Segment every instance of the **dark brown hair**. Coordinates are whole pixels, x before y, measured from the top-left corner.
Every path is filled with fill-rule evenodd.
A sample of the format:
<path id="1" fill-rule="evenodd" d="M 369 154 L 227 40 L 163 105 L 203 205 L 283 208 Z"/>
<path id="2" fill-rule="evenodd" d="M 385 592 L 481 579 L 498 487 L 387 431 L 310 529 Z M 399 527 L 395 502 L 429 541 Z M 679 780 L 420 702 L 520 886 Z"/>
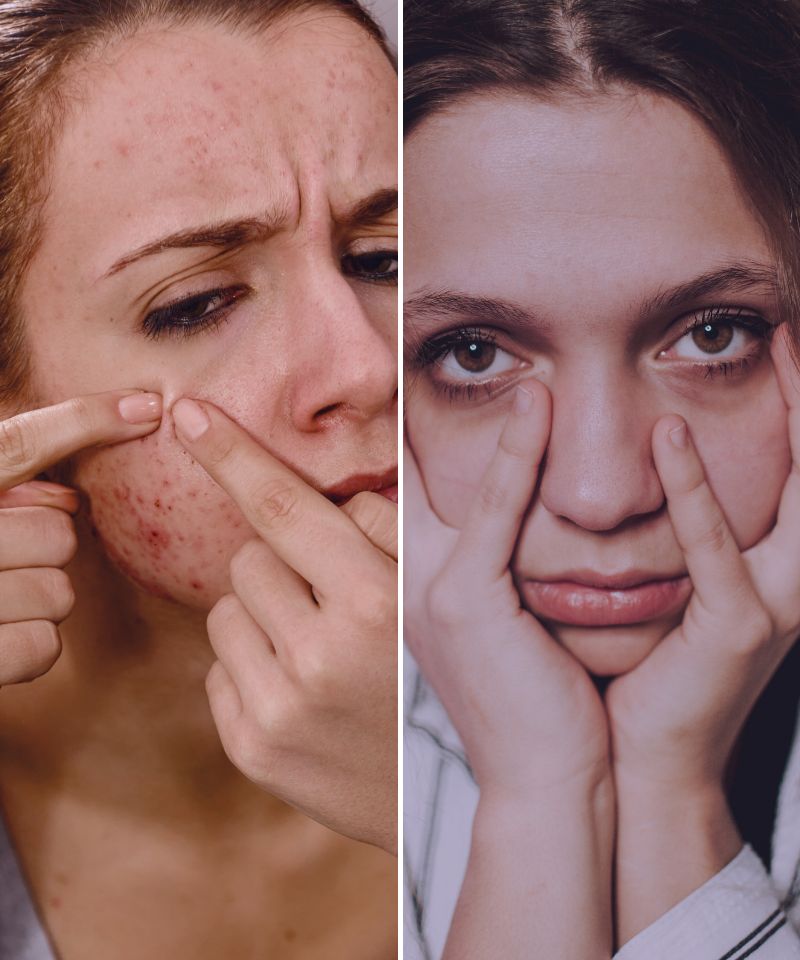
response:
<path id="1" fill-rule="evenodd" d="M 643 88 L 676 99 L 704 121 L 724 149 L 766 229 L 778 262 L 782 313 L 791 325 L 796 354 L 800 357 L 800 0 L 498 0 L 406 0 L 404 33 L 405 119 L 407 135 L 429 116 L 467 96 L 494 89 L 548 96 L 561 92 L 590 93 L 620 85 Z"/>
<path id="2" fill-rule="evenodd" d="M 286 16 L 318 10 L 341 14 L 361 25 L 394 63 L 381 29 L 356 0 L 0 0 L 0 402 L 7 403 L 21 396 L 28 378 L 28 357 L 17 298 L 20 285 L 37 246 L 40 209 L 47 192 L 47 161 L 64 112 L 58 89 L 66 67 L 106 41 L 131 35 L 151 21 L 171 25 L 207 22 L 236 29 L 261 30 Z"/>

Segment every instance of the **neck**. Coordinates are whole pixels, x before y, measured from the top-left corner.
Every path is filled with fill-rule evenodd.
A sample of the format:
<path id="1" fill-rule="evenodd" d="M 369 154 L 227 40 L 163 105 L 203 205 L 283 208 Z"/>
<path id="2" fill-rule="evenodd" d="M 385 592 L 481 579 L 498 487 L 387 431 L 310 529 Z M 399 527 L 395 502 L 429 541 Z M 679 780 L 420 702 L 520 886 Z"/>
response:
<path id="1" fill-rule="evenodd" d="M 0 694 L 0 758 L 43 789 L 49 785 L 95 803 L 111 803 L 163 818 L 166 809 L 201 805 L 229 816 L 233 807 L 251 806 L 260 818 L 268 807 L 283 806 L 251 785 L 226 759 L 212 720 L 204 687 L 205 676 L 214 659 L 205 628 L 205 612 L 192 610 L 144 594 L 113 569 L 83 525 L 79 524 L 80 551 L 68 570 L 77 595 L 74 611 L 61 627 L 63 651 L 55 667 L 35 683 L 4 688 Z"/>

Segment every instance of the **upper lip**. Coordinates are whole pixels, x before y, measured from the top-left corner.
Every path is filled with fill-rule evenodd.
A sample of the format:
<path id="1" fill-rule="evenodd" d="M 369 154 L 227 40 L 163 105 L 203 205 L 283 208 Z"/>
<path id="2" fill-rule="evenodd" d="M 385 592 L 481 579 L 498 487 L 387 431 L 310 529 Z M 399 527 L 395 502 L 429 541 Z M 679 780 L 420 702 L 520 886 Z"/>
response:
<path id="1" fill-rule="evenodd" d="M 347 499 L 358 493 L 366 491 L 374 492 L 397 485 L 397 465 L 383 472 L 357 474 L 345 479 L 339 483 L 323 490 L 325 496 L 334 501 Z"/>
<path id="2" fill-rule="evenodd" d="M 613 574 L 604 574 L 584 569 L 565 571 L 560 574 L 531 578 L 543 583 L 571 582 L 587 587 L 596 589 L 619 590 L 631 589 L 649 583 L 673 580 L 685 576 L 684 572 L 666 574 L 658 572 L 635 570 L 624 571 Z"/>

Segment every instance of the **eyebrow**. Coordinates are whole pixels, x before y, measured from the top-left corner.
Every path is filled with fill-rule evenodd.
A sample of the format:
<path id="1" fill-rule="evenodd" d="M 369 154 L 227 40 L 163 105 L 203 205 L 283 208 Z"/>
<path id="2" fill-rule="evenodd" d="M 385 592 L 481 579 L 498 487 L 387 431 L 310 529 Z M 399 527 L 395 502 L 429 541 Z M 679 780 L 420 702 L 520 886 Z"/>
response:
<path id="1" fill-rule="evenodd" d="M 448 291 L 422 292 L 408 299 L 404 305 L 406 324 L 406 346 L 411 349 L 417 346 L 417 335 L 413 328 L 417 321 L 458 321 L 469 324 L 507 326 L 513 328 L 536 326 L 543 331 L 552 327 L 552 322 L 543 320 L 518 304 L 499 298 L 489 298 Z M 777 296 L 779 288 L 776 267 L 751 261 L 743 261 L 709 271 L 678 285 L 659 292 L 643 301 L 637 308 L 637 315 L 644 316 L 678 310 L 693 302 L 697 302 L 719 293 L 738 293 L 757 287 L 766 287 L 771 294 Z"/>
<path id="2" fill-rule="evenodd" d="M 478 325 L 486 325 L 489 317 L 493 325 L 505 325 L 511 327 L 541 325 L 541 321 L 528 311 L 513 302 L 498 298 L 487 298 L 447 291 L 438 291 L 419 294 L 406 300 L 403 307 L 406 334 L 405 341 L 407 347 L 416 347 L 417 339 L 413 327 L 418 320 L 457 320 L 462 323 Z"/>
<path id="3" fill-rule="evenodd" d="M 155 239 L 137 248 L 115 261 L 103 275 L 102 279 L 113 276 L 137 261 L 173 249 L 185 249 L 197 247 L 232 248 L 250 243 L 268 240 L 282 229 L 289 219 L 288 208 L 280 208 L 274 212 L 255 218 L 236 218 L 180 230 Z M 398 203 L 398 192 L 396 188 L 379 190 L 357 202 L 339 216 L 334 216 L 336 223 L 347 228 L 373 225 L 396 210 Z"/>
<path id="4" fill-rule="evenodd" d="M 774 265 L 761 264 L 754 261 L 741 261 L 700 275 L 684 283 L 660 292 L 644 301 L 638 311 L 642 315 L 678 309 L 690 302 L 697 302 L 719 293 L 740 293 L 756 287 L 766 287 L 772 295 L 778 297 L 779 287 L 777 270 Z"/>

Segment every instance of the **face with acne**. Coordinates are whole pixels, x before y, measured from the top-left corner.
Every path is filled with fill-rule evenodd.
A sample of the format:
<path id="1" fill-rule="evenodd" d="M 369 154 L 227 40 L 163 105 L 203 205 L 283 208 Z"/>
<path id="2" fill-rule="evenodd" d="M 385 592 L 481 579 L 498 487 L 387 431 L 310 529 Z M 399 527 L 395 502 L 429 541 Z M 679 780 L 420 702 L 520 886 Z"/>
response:
<path id="1" fill-rule="evenodd" d="M 67 112 L 51 158 L 49 194 L 42 213 L 42 239 L 21 291 L 21 305 L 32 355 L 33 389 L 39 405 L 108 389 L 135 388 L 162 393 L 166 412 L 159 430 L 143 440 L 83 453 L 74 460 L 74 483 L 88 494 L 94 528 L 107 554 L 141 589 L 185 604 L 206 609 L 229 587 L 226 567 L 235 550 L 254 535 L 235 504 L 186 453 L 176 439 L 169 409 L 181 395 L 211 400 L 310 484 L 324 491 L 355 475 L 382 473 L 395 464 L 396 215 L 390 199 L 396 184 L 396 85 L 393 70 L 377 44 L 357 25 L 337 14 L 320 11 L 283 20 L 257 34 L 204 24 L 152 28 L 103 48 L 102 59 L 87 59 L 64 78 Z"/>

